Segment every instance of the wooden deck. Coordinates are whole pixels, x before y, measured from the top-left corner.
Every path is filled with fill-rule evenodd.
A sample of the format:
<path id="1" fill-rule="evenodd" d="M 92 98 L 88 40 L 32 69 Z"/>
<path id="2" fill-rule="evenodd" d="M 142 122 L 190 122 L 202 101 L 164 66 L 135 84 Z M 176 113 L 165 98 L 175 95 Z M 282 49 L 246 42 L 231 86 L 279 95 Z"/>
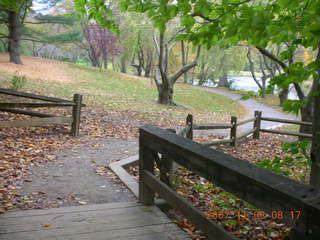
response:
<path id="1" fill-rule="evenodd" d="M 180 229 L 162 212 L 156 206 L 143 206 L 133 201 L 128 203 L 116 203 L 69 207 L 56 208 L 39 210 L 15 211 L 0 215 L 0 239 L 3 240 L 97 240 L 108 240 L 112 239 L 123 240 L 162 240 L 169 239 L 173 240 L 184 239 L 188 239 L 185 233 Z"/>

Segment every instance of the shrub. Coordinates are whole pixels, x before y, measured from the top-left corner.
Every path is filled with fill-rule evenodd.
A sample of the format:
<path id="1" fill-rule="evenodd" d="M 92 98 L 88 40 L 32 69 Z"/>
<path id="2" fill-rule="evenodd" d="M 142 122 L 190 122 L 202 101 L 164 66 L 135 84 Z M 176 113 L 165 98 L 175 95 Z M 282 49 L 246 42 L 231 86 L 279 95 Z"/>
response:
<path id="1" fill-rule="evenodd" d="M 19 90 L 25 86 L 27 79 L 25 76 L 21 76 L 15 75 L 11 78 L 11 89 L 14 90 Z"/>

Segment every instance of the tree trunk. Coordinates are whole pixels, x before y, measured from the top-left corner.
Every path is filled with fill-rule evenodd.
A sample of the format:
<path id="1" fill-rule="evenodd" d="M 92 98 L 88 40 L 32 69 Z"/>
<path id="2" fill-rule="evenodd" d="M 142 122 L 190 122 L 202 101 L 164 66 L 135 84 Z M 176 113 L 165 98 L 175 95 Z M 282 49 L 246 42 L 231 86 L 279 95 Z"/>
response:
<path id="1" fill-rule="evenodd" d="M 158 101 L 160 104 L 173 105 L 174 105 L 173 100 L 173 87 L 164 87 L 159 91 L 158 92 Z"/>
<path id="2" fill-rule="evenodd" d="M 108 67 L 108 59 L 106 51 L 103 55 L 104 69 L 107 69 Z"/>
<path id="3" fill-rule="evenodd" d="M 21 25 L 19 13 L 17 13 L 13 11 L 8 11 L 8 19 L 9 39 L 9 44 L 8 48 L 10 57 L 10 62 L 17 64 L 22 64 L 20 53 L 21 32 Z"/>
<path id="4" fill-rule="evenodd" d="M 313 117 L 312 110 L 313 112 L 312 105 L 314 104 L 310 103 L 300 109 L 301 115 L 301 121 L 307 122 L 311 122 L 313 121 Z M 307 126 L 301 125 L 299 131 L 301 133 L 305 133 L 312 134 L 312 128 L 311 126 Z M 303 140 L 306 138 L 301 137 L 298 139 Z"/>
<path id="5" fill-rule="evenodd" d="M 218 85 L 218 87 L 227 87 L 227 88 L 229 87 L 228 80 L 228 76 L 229 75 L 225 74 L 223 76 L 219 78 Z"/>
<path id="6" fill-rule="evenodd" d="M 312 185 L 318 189 L 320 189 L 320 95 L 318 94 L 314 97 L 313 112 L 313 132 L 312 130 L 313 137 L 311 151 L 311 159 L 312 163 L 310 179 L 310 184 Z M 314 88 L 315 92 L 319 93 L 320 91 L 320 69 L 318 69 L 318 76 L 316 76 Z M 320 60 L 320 45 L 318 51 L 318 58 L 316 59 Z"/>
<path id="7" fill-rule="evenodd" d="M 127 71 L 126 58 L 125 57 L 121 57 L 120 60 L 120 65 L 119 63 L 120 69 L 120 71 L 123 73 L 127 73 Z"/>
<path id="8" fill-rule="evenodd" d="M 281 91 L 279 92 L 279 96 L 280 104 L 281 106 L 284 102 L 285 101 L 288 99 L 289 89 L 289 87 L 288 87 L 281 89 Z"/>

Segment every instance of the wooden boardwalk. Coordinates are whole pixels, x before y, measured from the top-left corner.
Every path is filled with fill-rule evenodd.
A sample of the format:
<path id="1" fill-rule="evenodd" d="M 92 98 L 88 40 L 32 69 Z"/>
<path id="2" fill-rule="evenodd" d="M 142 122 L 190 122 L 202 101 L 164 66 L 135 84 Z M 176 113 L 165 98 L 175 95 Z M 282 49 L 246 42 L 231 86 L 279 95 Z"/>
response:
<path id="1" fill-rule="evenodd" d="M 162 212 L 156 206 L 143 206 L 135 202 L 127 203 L 116 203 L 82 206 L 57 208 L 38 210 L 16 211 L 0 215 L 0 239 L 3 240 L 97 240 L 108 240 L 112 239 L 123 240 L 164 240 L 168 239 L 172 240 L 185 239 L 189 239 L 184 232 L 180 229 Z"/>

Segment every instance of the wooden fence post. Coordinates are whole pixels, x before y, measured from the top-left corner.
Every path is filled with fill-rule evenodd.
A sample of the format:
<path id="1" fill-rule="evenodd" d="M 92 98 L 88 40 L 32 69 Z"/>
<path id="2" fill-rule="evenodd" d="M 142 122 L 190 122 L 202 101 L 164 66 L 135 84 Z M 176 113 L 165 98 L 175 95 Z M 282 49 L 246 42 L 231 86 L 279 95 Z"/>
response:
<path id="1" fill-rule="evenodd" d="M 81 113 L 82 99 L 82 95 L 78 94 L 74 94 L 73 99 L 75 106 L 74 105 L 72 111 L 72 115 L 73 121 L 71 127 L 71 133 L 73 136 L 77 136 L 79 135 L 80 119 Z"/>
<path id="2" fill-rule="evenodd" d="M 255 118 L 256 118 L 254 122 L 254 126 L 255 132 L 253 134 L 253 139 L 260 139 L 260 135 L 261 121 L 262 112 L 260 111 L 255 111 L 254 114 Z"/>
<path id="3" fill-rule="evenodd" d="M 175 168 L 176 170 L 177 166 L 174 168 L 174 161 L 170 157 L 166 155 L 162 155 L 161 161 L 160 172 L 160 180 L 167 184 L 168 186 L 172 186 L 173 176 L 174 170 Z M 175 129 L 166 129 L 169 131 L 173 133 L 177 133 Z"/>
<path id="4" fill-rule="evenodd" d="M 188 115 L 186 119 L 186 125 L 189 125 L 190 126 L 190 130 L 189 131 L 186 135 L 186 138 L 193 140 L 193 115 L 189 114 Z"/>
<path id="5" fill-rule="evenodd" d="M 230 145 L 232 146 L 236 146 L 236 142 L 237 138 L 236 140 L 237 132 L 237 118 L 236 116 L 232 116 L 231 119 L 231 124 L 232 126 L 230 132 Z"/>
<path id="6" fill-rule="evenodd" d="M 146 147 L 142 142 L 140 137 L 139 144 L 139 202 L 140 202 L 145 205 L 154 205 L 154 196 L 155 192 L 150 188 L 148 186 L 144 181 L 144 170 L 146 170 L 152 173 L 154 173 L 154 162 L 155 164 L 154 152 Z"/>

